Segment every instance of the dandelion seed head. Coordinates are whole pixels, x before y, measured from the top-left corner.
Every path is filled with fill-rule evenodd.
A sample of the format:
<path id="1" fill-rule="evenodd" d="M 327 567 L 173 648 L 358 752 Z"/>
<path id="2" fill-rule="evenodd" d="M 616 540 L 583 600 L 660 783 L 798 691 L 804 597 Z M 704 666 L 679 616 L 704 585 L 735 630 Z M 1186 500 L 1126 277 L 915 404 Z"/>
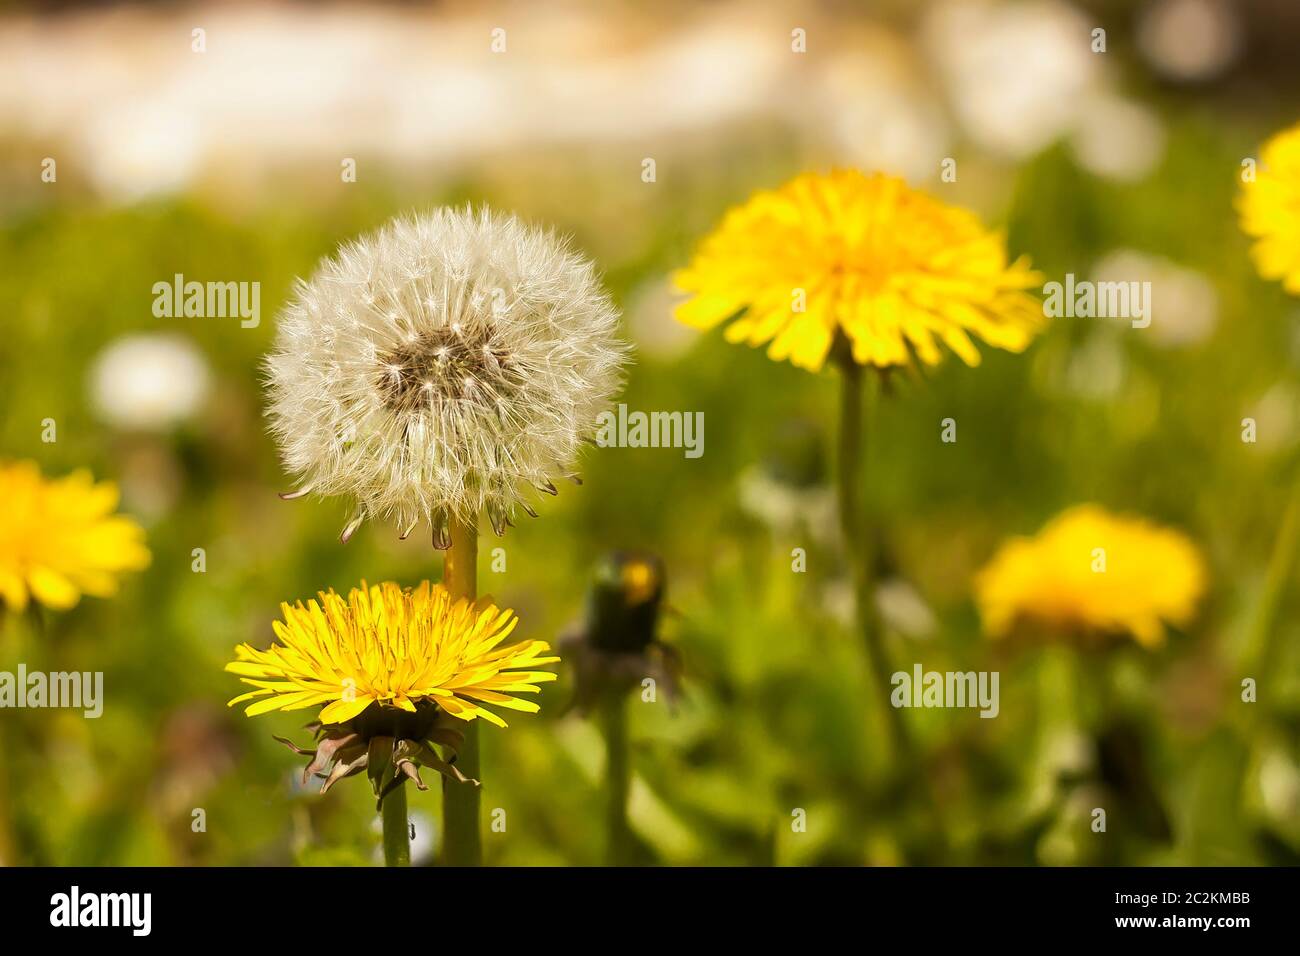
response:
<path id="1" fill-rule="evenodd" d="M 617 335 L 618 315 L 589 262 L 552 233 L 486 210 L 441 208 L 429 214 L 395 220 L 323 262 L 310 282 L 302 283 L 280 316 L 276 346 L 268 361 L 269 418 L 286 467 L 316 494 L 355 498 L 356 517 L 392 520 L 401 530 L 428 520 L 438 540 L 450 519 L 472 522 L 485 509 L 500 534 L 529 487 L 548 486 L 551 474 L 569 474 L 601 411 L 619 386 L 628 348 Z"/>

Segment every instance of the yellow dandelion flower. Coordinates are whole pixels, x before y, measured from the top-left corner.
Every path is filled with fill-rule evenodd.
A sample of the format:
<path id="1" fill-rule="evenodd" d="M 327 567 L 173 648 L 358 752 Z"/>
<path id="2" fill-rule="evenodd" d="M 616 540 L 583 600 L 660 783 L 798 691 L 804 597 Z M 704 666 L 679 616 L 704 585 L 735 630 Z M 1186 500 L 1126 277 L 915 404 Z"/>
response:
<path id="1" fill-rule="evenodd" d="M 1197 603 L 1206 589 L 1207 573 L 1199 552 L 1184 534 L 1140 519 L 1112 515 L 1094 504 L 1075 505 L 1054 518 L 1034 537 L 1017 537 L 1005 542 L 976 579 L 976 600 L 986 633 L 993 637 L 1004 637 L 1019 622 L 1086 636 L 1129 635 L 1148 649 L 1163 644 L 1166 624 L 1180 628 L 1191 622 Z"/>
<path id="2" fill-rule="evenodd" d="M 556 662 L 557 657 L 542 657 L 550 645 L 538 639 L 497 648 L 518 624 L 512 611 L 497 608 L 489 598 L 453 601 L 445 587 L 424 582 L 412 590 L 390 582 L 368 587 L 352 588 L 346 600 L 333 591 L 319 593 L 320 601 L 280 605 L 285 620 L 272 624 L 280 643 L 262 651 L 244 643 L 235 649 L 238 660 L 225 667 L 258 689 L 234 699 L 231 705 L 253 699 L 248 715 L 327 704 L 319 715 L 323 724 L 347 722 L 374 703 L 413 712 L 420 701 L 435 703 L 448 714 L 466 721 L 481 717 L 504 727 L 506 722 L 482 704 L 536 713 L 538 704 L 510 697 L 508 693 L 539 690 L 534 684 L 556 679 L 553 673 L 518 669 Z"/>
<path id="3" fill-rule="evenodd" d="M 283 619 L 272 624 L 279 642 L 262 651 L 244 643 L 235 649 L 236 659 L 225 668 L 256 689 L 231 700 L 230 705 L 248 702 L 247 715 L 324 705 L 317 720 L 318 749 L 305 751 L 278 737 L 296 751 L 313 757 L 304 774 L 326 777 L 325 790 L 339 779 L 367 769 L 380 799 L 408 776 L 423 790 L 416 767 L 427 766 L 461 781 L 465 779 L 431 747 L 438 743 L 454 753 L 464 740 L 458 726 L 480 717 L 502 727 L 506 722 L 487 706 L 536 713 L 538 704 L 511 695 L 539 691 L 539 684 L 555 680 L 555 674 L 531 668 L 557 662 L 545 641 L 533 640 L 500 647 L 518 623 L 512 611 L 500 609 L 488 598 L 454 601 L 445 587 L 424 582 L 410 590 L 391 582 L 368 587 L 364 582 L 344 598 L 331 590 L 304 604 L 281 604 Z"/>
<path id="4" fill-rule="evenodd" d="M 52 609 L 67 609 L 77 604 L 83 594 L 105 598 L 117 593 L 119 573 L 144 569 L 152 557 L 144 542 L 144 532 L 131 518 L 113 513 L 120 499 L 115 484 L 107 482 L 96 483 L 90 473 L 82 469 L 60 479 L 45 479 L 34 462 L 0 463 L 0 502 L 4 502 L 5 516 L 0 522 L 0 600 L 14 611 L 24 611 L 31 598 Z"/>
<path id="5" fill-rule="evenodd" d="M 1288 293 L 1300 294 L 1300 123 L 1272 137 L 1264 146 L 1254 180 L 1243 183 L 1243 190 L 1238 203 L 1243 231 L 1258 240 L 1250 250 L 1258 272 L 1264 279 L 1281 280 Z"/>
<path id="6" fill-rule="evenodd" d="M 838 338 L 848 339 L 856 363 L 881 367 L 911 364 L 914 355 L 928 365 L 938 364 L 944 344 L 972 367 L 981 361 L 971 335 L 996 348 L 1022 352 L 1045 321 L 1041 303 L 1026 292 L 1043 281 L 1023 258 L 1009 264 L 1002 235 L 985 229 L 974 214 L 945 204 L 890 176 L 841 169 L 826 175 L 803 174 L 776 190 L 760 192 L 727 213 L 720 226 L 703 240 L 691 264 L 674 276 L 677 287 L 693 296 L 677 308 L 676 317 L 685 324 L 705 330 L 732 319 L 724 334 L 729 342 L 768 346 L 768 357 L 817 372 Z"/>

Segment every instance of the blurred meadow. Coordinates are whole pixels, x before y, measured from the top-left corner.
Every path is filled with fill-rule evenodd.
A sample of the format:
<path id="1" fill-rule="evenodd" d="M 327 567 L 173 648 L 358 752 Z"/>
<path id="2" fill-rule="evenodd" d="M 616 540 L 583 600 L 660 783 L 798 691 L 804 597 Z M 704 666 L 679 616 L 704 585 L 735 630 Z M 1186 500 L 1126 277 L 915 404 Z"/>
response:
<path id="1" fill-rule="evenodd" d="M 481 202 L 557 228 L 596 261 L 636 351 L 621 401 L 630 409 L 703 412 L 703 455 L 667 448 L 591 448 L 580 467 L 585 483 L 536 503 L 542 517 L 481 542 L 480 588 L 520 615 L 519 636 L 553 641 L 581 618 L 596 564 L 613 550 L 640 548 L 664 559 L 668 585 L 662 635 L 683 661 L 680 698 L 632 705 L 630 818 L 639 862 L 670 865 L 977 864 L 1300 864 L 1300 634 L 1294 515 L 1300 441 L 1300 301 L 1256 274 L 1235 208 L 1242 166 L 1300 107 L 1300 9 L 1282 0 L 1110 2 L 590 3 L 0 6 L 0 460 L 32 460 L 50 478 L 83 468 L 121 488 L 122 510 L 144 525 L 153 562 L 112 597 L 0 617 L 0 667 L 104 672 L 103 717 L 53 710 L 0 710 L 0 860 L 8 864 L 373 865 L 380 855 L 370 790 L 345 783 L 323 798 L 297 785 L 301 764 L 270 736 L 295 734 L 305 717 L 282 713 L 251 720 L 224 705 L 241 687 L 223 667 L 238 642 L 269 643 L 279 604 L 366 581 L 439 579 L 443 563 L 423 532 L 399 542 L 395 528 L 369 522 L 343 546 L 344 502 L 277 498 L 293 488 L 264 424 L 260 366 L 293 283 L 339 245 L 410 209 Z M 836 375 L 809 373 L 674 321 L 671 277 L 727 209 L 802 172 L 837 167 L 883 170 L 978 214 L 1049 279 L 1114 276 L 1152 281 L 1153 323 L 1057 318 L 1020 356 L 985 347 L 977 369 L 948 354 L 941 366 L 897 374 L 871 407 L 864 490 L 888 655 L 896 669 L 999 671 L 1002 703 L 996 720 L 962 709 L 907 709 L 924 799 L 885 772 L 885 718 L 852 624 L 852 591 L 834 509 Z M 1084 501 L 1182 530 L 1205 556 L 1209 585 L 1192 622 L 1157 648 L 985 637 L 973 598 L 973 579 L 1007 537 L 1034 533 L 1061 510 Z M 605 860 L 603 746 L 598 726 L 571 709 L 572 674 L 563 664 L 537 715 L 512 715 L 508 731 L 483 727 L 484 814 L 505 810 L 506 831 L 483 833 L 490 865 L 595 865 Z M 154 317 L 153 285 L 184 278 L 260 283 L 261 319 Z M 418 863 L 435 855 L 438 787 L 410 796 Z M 1097 806 L 1109 808 L 1104 837 L 1089 828 Z M 1258 701 L 1242 702 L 1242 679 L 1258 681 Z M 807 53 L 791 51 L 793 29 L 806 29 Z M 1106 52 L 1089 49 L 1094 27 L 1106 29 Z M 506 52 L 490 51 L 495 27 L 506 28 Z M 956 420 L 957 441 L 940 441 L 943 419 Z M 206 30 L 206 52 L 192 52 L 192 28 Z"/>

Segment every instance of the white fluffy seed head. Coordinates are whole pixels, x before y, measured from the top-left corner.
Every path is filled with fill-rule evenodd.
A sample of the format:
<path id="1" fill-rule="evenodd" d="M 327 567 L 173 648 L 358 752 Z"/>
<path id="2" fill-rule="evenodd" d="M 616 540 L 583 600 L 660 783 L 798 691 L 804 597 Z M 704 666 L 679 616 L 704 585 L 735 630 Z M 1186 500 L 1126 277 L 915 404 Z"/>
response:
<path id="1" fill-rule="evenodd" d="M 280 315 L 275 349 L 268 361 L 269 417 L 286 467 L 301 480 L 301 493 L 351 496 L 358 505 L 344 539 L 366 518 L 392 519 L 405 537 L 421 520 L 432 523 L 434 544 L 447 548 L 450 520 L 474 522 L 484 509 L 499 535 L 519 506 L 528 511 L 529 486 L 554 493 L 553 476 L 570 476 L 583 442 L 594 433 L 596 417 L 618 389 L 628 348 L 617 336 L 618 314 L 597 280 L 593 265 L 553 233 L 525 225 L 513 216 L 444 207 L 429 214 L 393 220 L 376 232 L 341 247 L 296 294 Z"/>

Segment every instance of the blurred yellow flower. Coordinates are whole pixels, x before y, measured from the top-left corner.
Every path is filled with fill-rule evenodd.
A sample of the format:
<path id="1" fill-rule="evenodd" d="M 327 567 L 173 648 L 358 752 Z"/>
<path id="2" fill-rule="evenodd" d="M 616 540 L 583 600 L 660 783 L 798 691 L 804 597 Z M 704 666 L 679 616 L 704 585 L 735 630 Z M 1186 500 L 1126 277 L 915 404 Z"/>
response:
<path id="1" fill-rule="evenodd" d="M 1017 537 L 1005 542 L 975 580 L 976 600 L 986 633 L 994 637 L 1004 636 L 1019 622 L 1088 636 L 1129 635 L 1146 648 L 1160 646 L 1165 638 L 1164 624 L 1180 627 L 1187 625 L 1206 586 L 1206 570 L 1199 552 L 1185 535 L 1138 518 L 1116 516 L 1093 504 L 1082 504 L 1060 513 L 1032 538 Z"/>
<path id="2" fill-rule="evenodd" d="M 1254 180 L 1243 182 L 1243 190 L 1238 204 L 1243 232 L 1257 239 L 1251 251 L 1257 270 L 1264 279 L 1282 280 L 1285 290 L 1293 294 L 1300 294 L 1300 123 L 1272 137 L 1264 146 Z"/>
<path id="3" fill-rule="evenodd" d="M 999 349 L 1023 351 L 1045 320 L 1040 302 L 1026 292 L 1043 281 L 1024 258 L 1008 265 L 1003 236 L 986 230 L 973 213 L 946 205 L 890 176 L 842 170 L 826 174 L 803 174 L 776 190 L 760 192 L 727 213 L 720 226 L 703 240 L 691 264 L 673 277 L 678 288 L 693 295 L 675 311 L 680 322 L 705 330 L 732 319 L 724 334 L 728 341 L 768 346 L 768 357 L 817 372 L 839 336 L 847 337 L 855 363 L 877 366 L 907 365 L 916 357 L 930 366 L 939 363 L 941 342 L 972 367 L 981 361 L 971 335 Z"/>
<path id="4" fill-rule="evenodd" d="M 88 471 L 80 470 L 60 479 L 45 479 L 33 462 L 0 463 L 0 497 L 5 513 L 0 523 L 0 599 L 12 610 L 23 611 L 32 598 L 51 609 L 67 609 L 77 604 L 82 594 L 105 598 L 116 593 L 118 573 L 146 568 L 152 556 L 144 543 L 144 532 L 131 518 L 113 513 L 119 499 L 117 487 L 111 482 L 96 483 Z"/>
<path id="5" fill-rule="evenodd" d="M 276 710 L 296 710 L 326 703 L 318 718 L 324 724 L 343 723 L 356 717 L 372 705 L 415 713 L 418 704 L 431 703 L 445 713 L 465 721 L 481 717 L 503 727 L 505 722 L 482 704 L 535 713 L 539 705 L 508 694 L 539 691 L 537 684 L 555 679 L 554 673 L 520 669 L 556 662 L 559 658 L 540 656 L 550 649 L 545 641 L 529 641 L 497 648 L 518 624 L 512 611 L 499 609 L 487 598 L 453 601 L 446 588 L 424 582 L 412 591 L 392 582 L 366 587 L 351 590 L 345 599 L 333 591 L 319 593 L 320 600 L 281 606 L 284 622 L 274 622 L 273 629 L 280 642 L 263 651 L 244 643 L 235 649 L 237 659 L 225 668 L 258 689 L 231 700 L 230 705 L 255 700 L 247 709 L 249 716 Z"/>

